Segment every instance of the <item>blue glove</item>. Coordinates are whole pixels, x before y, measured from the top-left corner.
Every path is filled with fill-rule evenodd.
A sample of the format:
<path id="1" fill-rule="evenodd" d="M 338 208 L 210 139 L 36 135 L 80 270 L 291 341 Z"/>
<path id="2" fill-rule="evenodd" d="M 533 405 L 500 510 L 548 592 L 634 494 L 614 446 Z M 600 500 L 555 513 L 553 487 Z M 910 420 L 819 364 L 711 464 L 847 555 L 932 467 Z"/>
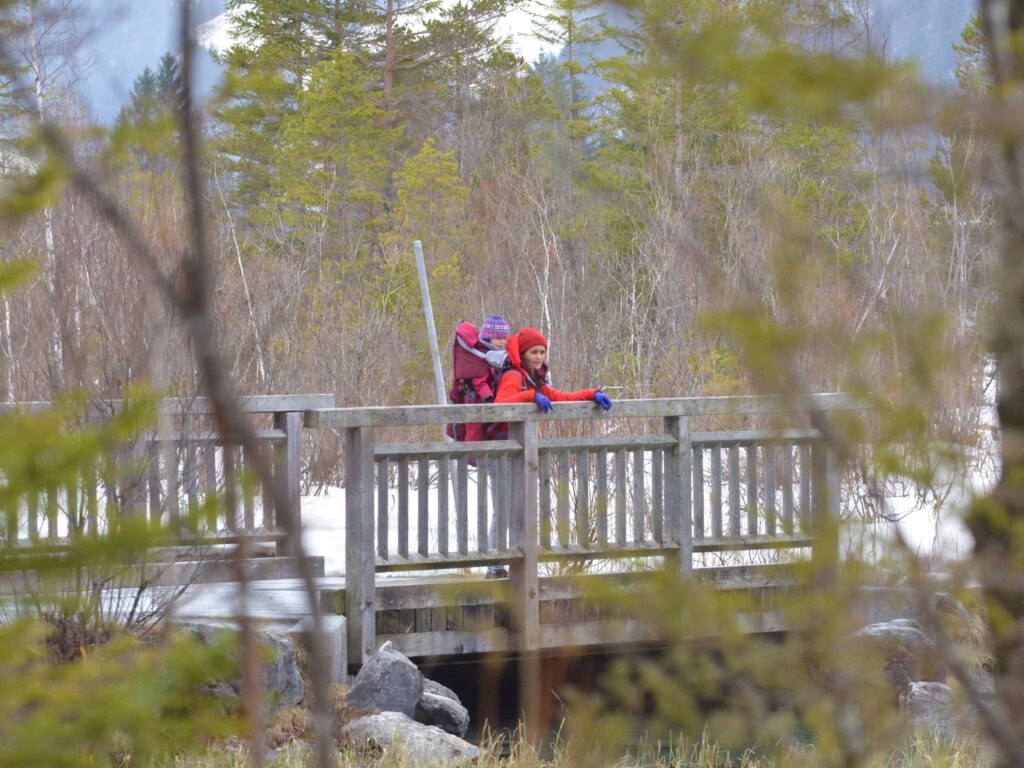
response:
<path id="1" fill-rule="evenodd" d="M 536 391 L 535 396 L 535 400 L 540 409 L 544 413 L 548 413 L 553 412 L 554 408 L 549 398 L 541 393 Z"/>
<path id="2" fill-rule="evenodd" d="M 594 396 L 594 401 L 605 411 L 609 410 L 612 406 L 612 402 L 611 398 L 601 391 L 597 391 Z"/>

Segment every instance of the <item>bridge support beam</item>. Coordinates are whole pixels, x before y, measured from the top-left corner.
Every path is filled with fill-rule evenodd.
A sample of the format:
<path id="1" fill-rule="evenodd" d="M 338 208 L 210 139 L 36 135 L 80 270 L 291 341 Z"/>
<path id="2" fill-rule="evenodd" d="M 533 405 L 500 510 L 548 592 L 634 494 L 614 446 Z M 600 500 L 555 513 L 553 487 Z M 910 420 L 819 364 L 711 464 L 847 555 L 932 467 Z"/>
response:
<path id="1" fill-rule="evenodd" d="M 811 504 L 813 544 L 812 551 L 812 569 L 815 586 L 826 588 L 836 584 L 839 554 L 840 490 L 838 458 L 836 450 L 825 441 L 811 447 L 812 495 Z"/>
<path id="2" fill-rule="evenodd" d="M 538 454 L 539 431 L 537 421 L 510 422 L 510 438 L 519 442 L 522 447 L 521 453 L 512 456 L 509 465 L 511 494 L 510 525 L 510 546 L 521 551 L 523 557 L 510 565 L 512 645 L 519 654 L 519 687 L 527 739 L 533 741 L 537 738 L 541 708 L 540 665 L 538 652 L 541 642 L 540 634 L 538 556 L 539 547 L 538 524 L 539 461 Z"/>
<path id="3" fill-rule="evenodd" d="M 686 416 L 669 416 L 664 418 L 664 428 L 666 433 L 675 439 L 675 445 L 665 452 L 666 503 L 665 508 L 667 534 L 678 544 L 678 553 L 669 565 L 681 573 L 689 573 L 693 568 L 692 471 L 692 451 L 690 418 Z M 697 493 L 703 493 L 703 488 L 698 488 Z"/>
<path id="4" fill-rule="evenodd" d="M 374 491 L 373 429 L 368 427 L 355 427 L 344 429 L 346 524 L 346 561 L 345 568 L 346 600 L 345 613 L 348 623 L 348 657 L 350 663 L 360 665 L 376 651 L 375 612 Z"/>
<path id="5" fill-rule="evenodd" d="M 301 531 L 301 515 L 300 511 L 301 487 L 300 478 L 301 464 L 300 460 L 302 419 L 302 412 L 276 412 L 273 418 L 274 428 L 283 431 L 285 435 L 284 442 L 276 448 L 275 461 L 275 482 L 284 486 L 288 501 L 288 508 L 284 510 L 276 510 L 277 515 L 291 515 L 290 525 L 282 525 L 282 520 L 273 520 L 275 527 L 296 532 Z M 287 539 L 277 545 L 277 556 L 297 556 L 297 542 Z"/>

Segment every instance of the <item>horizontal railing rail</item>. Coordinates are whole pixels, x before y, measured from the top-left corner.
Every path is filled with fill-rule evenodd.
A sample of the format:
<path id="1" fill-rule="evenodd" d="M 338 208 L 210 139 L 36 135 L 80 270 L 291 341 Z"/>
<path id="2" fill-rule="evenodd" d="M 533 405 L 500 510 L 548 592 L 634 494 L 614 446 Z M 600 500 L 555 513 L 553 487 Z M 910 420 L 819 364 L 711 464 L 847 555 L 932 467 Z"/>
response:
<path id="1" fill-rule="evenodd" d="M 863 398 L 843 393 L 825 393 L 789 397 L 783 396 L 731 396 L 700 398 L 617 400 L 612 411 L 606 413 L 591 402 L 558 402 L 553 413 L 541 413 L 534 404 L 516 404 L 319 408 L 306 413 L 305 425 L 311 428 L 346 428 L 433 425 L 437 424 L 511 421 L 528 422 L 650 417 L 686 417 L 765 414 L 791 412 L 859 410 L 869 407 Z"/>
<path id="2" fill-rule="evenodd" d="M 865 409 L 864 401 L 842 393 L 795 397 L 724 397 L 617 401 L 609 413 L 588 402 L 559 402 L 553 413 L 543 414 L 532 404 L 317 409 L 305 413 L 306 427 L 336 429 L 344 436 L 346 515 L 346 583 L 350 658 L 358 664 L 375 649 L 375 593 L 377 572 L 506 565 L 510 572 L 512 631 L 521 650 L 537 649 L 537 588 L 542 562 L 550 569 L 590 567 L 619 569 L 631 567 L 630 560 L 660 558 L 661 566 L 687 572 L 744 551 L 748 557 L 781 557 L 822 545 L 815 537 L 824 515 L 833 514 L 839 497 L 836 456 L 818 429 L 799 425 L 808 413 Z M 424 427 L 473 422 L 508 422 L 510 440 L 471 443 L 421 442 L 375 444 L 376 429 L 387 429 L 389 436 L 409 427 L 422 437 Z M 779 428 L 692 430 L 693 420 L 735 416 L 766 417 Z M 542 425 L 576 424 L 597 435 L 583 437 L 541 436 Z M 621 434 L 624 422 L 627 433 L 631 422 L 648 434 Z"/>

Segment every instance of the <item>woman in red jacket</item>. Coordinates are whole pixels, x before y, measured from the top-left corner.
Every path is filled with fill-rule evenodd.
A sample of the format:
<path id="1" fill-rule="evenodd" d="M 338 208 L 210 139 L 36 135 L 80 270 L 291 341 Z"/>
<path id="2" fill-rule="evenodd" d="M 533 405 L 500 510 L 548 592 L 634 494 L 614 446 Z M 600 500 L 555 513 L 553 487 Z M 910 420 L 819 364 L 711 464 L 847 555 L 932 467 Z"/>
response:
<path id="1" fill-rule="evenodd" d="M 535 402 L 544 413 L 553 411 L 552 401 L 582 401 L 593 400 L 605 410 L 611 409 L 612 400 L 598 389 L 585 389 L 572 392 L 564 392 L 553 388 L 547 384 L 547 353 L 548 341 L 541 332 L 532 327 L 525 327 L 509 339 L 506 349 L 508 353 L 509 365 L 501 376 L 494 399 L 494 403 L 512 403 Z"/>
<path id="2" fill-rule="evenodd" d="M 585 389 L 572 392 L 564 392 L 553 388 L 547 384 L 547 339 L 534 327 L 525 327 L 509 339 L 506 347 L 508 362 L 497 385 L 494 403 L 516 403 L 535 402 L 544 413 L 554 411 L 552 401 L 585 401 L 592 400 L 608 411 L 612 405 L 611 398 L 598 389 Z M 488 533 L 488 547 L 493 550 L 496 546 L 496 516 L 492 513 Z M 486 574 L 486 578 L 501 578 L 508 575 L 505 567 L 489 566 Z M 508 439 L 508 424 L 499 424 L 493 439 Z M 497 462 L 492 459 L 490 464 L 492 477 L 497 477 Z"/>

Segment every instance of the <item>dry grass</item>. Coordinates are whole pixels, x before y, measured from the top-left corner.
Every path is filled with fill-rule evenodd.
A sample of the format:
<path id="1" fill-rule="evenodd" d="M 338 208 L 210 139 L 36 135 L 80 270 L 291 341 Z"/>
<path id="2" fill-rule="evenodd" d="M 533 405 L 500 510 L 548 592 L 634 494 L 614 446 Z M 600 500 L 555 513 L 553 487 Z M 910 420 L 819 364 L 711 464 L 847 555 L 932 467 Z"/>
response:
<path id="1" fill-rule="evenodd" d="M 479 768 L 578 768 L 583 765 L 609 768 L 772 768 L 796 765 L 820 765 L 837 761 L 816 753 L 814 746 L 803 746 L 772 757 L 754 748 L 740 752 L 724 749 L 705 736 L 697 741 L 680 741 L 673 743 L 641 743 L 634 753 L 612 760 L 582 756 L 558 736 L 543 754 L 523 741 L 518 732 L 511 734 L 486 735 L 480 744 L 481 754 L 476 760 L 465 762 Z M 913 733 L 905 745 L 873 760 L 866 768 L 981 768 L 990 764 L 991 757 L 974 738 L 943 738 L 926 731 Z M 335 768 L 424 768 L 429 764 L 407 753 L 392 751 L 376 755 L 365 755 L 344 749 L 337 754 L 334 764 Z M 203 758 L 174 761 L 173 766 L 157 766 L 153 768 L 246 768 L 250 764 L 245 746 L 234 743 L 213 748 Z M 295 739 L 274 750 L 267 763 L 275 768 L 313 768 L 315 761 L 307 742 Z M 299 724 L 293 714 L 284 717 L 278 727 L 287 730 L 286 723 Z"/>

